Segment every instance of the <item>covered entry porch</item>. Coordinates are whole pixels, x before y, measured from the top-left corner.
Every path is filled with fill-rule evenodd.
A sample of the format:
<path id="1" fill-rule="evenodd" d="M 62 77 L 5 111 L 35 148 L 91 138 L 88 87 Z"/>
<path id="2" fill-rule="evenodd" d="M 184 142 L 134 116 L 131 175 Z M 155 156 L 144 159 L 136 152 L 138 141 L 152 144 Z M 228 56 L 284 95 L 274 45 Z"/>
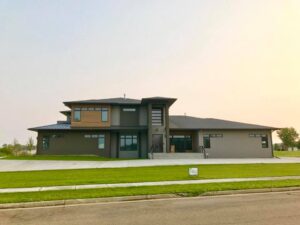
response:
<path id="1" fill-rule="evenodd" d="M 199 131 L 197 130 L 171 130 L 170 133 L 168 141 L 168 147 L 166 152 L 152 152 L 149 156 L 149 158 L 156 159 L 200 159 L 205 158 L 204 155 L 204 150 L 199 145 Z"/>

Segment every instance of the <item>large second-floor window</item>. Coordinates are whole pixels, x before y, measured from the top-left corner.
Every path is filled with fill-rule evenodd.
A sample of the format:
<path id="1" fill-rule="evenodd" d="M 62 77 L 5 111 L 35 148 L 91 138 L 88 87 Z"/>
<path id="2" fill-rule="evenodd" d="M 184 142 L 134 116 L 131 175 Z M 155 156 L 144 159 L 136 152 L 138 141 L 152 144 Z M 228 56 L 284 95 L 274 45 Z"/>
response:
<path id="1" fill-rule="evenodd" d="M 80 109 L 75 109 L 74 112 L 74 121 L 80 121 L 81 119 L 81 113 Z"/>
<path id="2" fill-rule="evenodd" d="M 108 108 L 101 108 L 101 121 L 103 122 L 107 122 L 108 120 Z"/>
<path id="3" fill-rule="evenodd" d="M 152 125 L 155 126 L 162 126 L 163 124 L 163 112 L 162 108 L 153 108 L 152 111 Z"/>

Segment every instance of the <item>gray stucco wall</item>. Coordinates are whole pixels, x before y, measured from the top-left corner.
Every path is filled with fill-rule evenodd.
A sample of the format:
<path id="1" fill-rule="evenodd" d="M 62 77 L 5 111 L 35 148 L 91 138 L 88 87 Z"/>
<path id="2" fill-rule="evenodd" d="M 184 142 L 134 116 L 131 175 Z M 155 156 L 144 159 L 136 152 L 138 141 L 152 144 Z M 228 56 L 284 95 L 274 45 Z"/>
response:
<path id="1" fill-rule="evenodd" d="M 114 126 L 119 126 L 120 124 L 120 106 L 112 106 L 111 115 L 111 125 Z"/>
<path id="2" fill-rule="evenodd" d="M 199 145 L 203 147 L 203 135 L 208 134 L 223 134 L 223 137 L 219 137 L 211 138 L 211 148 L 205 150 L 208 154 L 208 158 L 272 158 L 272 148 L 271 131 L 252 130 L 242 131 L 244 130 L 238 131 L 229 131 L 227 130 L 223 131 L 217 130 L 219 131 L 213 131 L 199 131 L 198 135 L 199 139 Z M 262 134 L 268 134 L 268 148 L 262 148 L 261 139 L 260 137 L 249 137 L 249 133 Z"/>
<path id="3" fill-rule="evenodd" d="M 42 155 L 97 155 L 106 157 L 110 157 L 110 132 L 98 132 L 100 131 L 92 132 L 75 132 L 77 131 L 69 132 L 61 132 L 53 131 L 51 132 L 39 132 L 38 135 L 37 150 L 37 154 Z M 105 149 L 103 150 L 98 149 L 98 138 L 85 138 L 84 135 L 88 134 L 92 135 L 95 134 L 99 135 L 100 134 L 105 134 Z M 43 150 L 42 144 L 42 140 L 43 136 L 49 137 L 49 149 Z"/>
<path id="4" fill-rule="evenodd" d="M 117 133 L 113 132 L 112 132 L 110 136 L 111 146 L 111 156 L 112 158 L 116 158 L 119 156 L 117 155 L 118 149 L 118 137 Z"/>
<path id="5" fill-rule="evenodd" d="M 139 124 L 139 107 L 133 106 L 122 106 L 120 109 L 120 125 L 123 126 L 138 126 Z M 124 111 L 127 109 L 135 109 L 135 111 Z"/>
<path id="6" fill-rule="evenodd" d="M 141 145 L 140 147 L 141 151 L 141 158 L 148 158 L 148 153 L 147 149 L 148 143 L 147 144 L 148 138 L 147 133 L 141 133 L 140 137 L 141 139 L 141 143 L 140 141 Z"/>
<path id="7" fill-rule="evenodd" d="M 148 122 L 147 111 L 147 107 L 145 106 L 141 106 L 139 112 L 139 125 L 142 126 L 147 126 Z"/>

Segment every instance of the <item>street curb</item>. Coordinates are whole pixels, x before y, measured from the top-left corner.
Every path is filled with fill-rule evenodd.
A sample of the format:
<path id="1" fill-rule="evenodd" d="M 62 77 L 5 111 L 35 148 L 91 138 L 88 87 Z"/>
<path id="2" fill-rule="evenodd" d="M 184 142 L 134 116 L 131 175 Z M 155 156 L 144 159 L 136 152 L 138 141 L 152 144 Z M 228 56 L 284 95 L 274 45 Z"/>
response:
<path id="1" fill-rule="evenodd" d="M 300 187 L 286 187 L 282 188 L 271 188 L 253 189 L 233 190 L 223 191 L 218 191 L 206 192 L 200 195 L 203 196 L 215 196 L 226 195 L 243 194 L 260 193 L 277 192 L 297 191 L 300 191 Z"/>
<path id="2" fill-rule="evenodd" d="M 61 206 L 65 206 L 85 204 L 99 203 L 120 202 L 132 201 L 147 200 L 164 199 L 168 199 L 186 197 L 191 195 L 183 193 L 181 194 L 169 194 L 147 195 L 128 196 L 118 197 L 97 198 L 83 199 L 76 199 L 60 200 L 48 201 L 34 202 L 14 203 L 10 203 L 0 204 L 0 209 L 14 209 L 29 208 L 42 207 Z M 208 192 L 198 195 L 199 197 L 220 196 L 224 195 L 247 194 L 262 193 L 279 192 L 300 191 L 300 187 L 286 187 L 282 188 L 275 188 L 253 189 L 236 190 L 222 191 L 218 191 Z M 198 196 L 192 196 L 190 197 L 197 197 Z"/>

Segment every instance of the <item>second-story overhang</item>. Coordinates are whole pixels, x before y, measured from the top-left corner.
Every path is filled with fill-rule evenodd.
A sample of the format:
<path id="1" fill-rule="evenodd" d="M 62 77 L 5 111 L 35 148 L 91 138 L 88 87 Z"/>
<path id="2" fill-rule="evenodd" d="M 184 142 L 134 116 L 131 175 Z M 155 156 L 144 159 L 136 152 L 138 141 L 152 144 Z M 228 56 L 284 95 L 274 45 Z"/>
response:
<path id="1" fill-rule="evenodd" d="M 63 102 L 65 106 L 69 107 L 70 109 L 72 106 L 73 105 L 97 105 L 101 104 L 110 105 L 139 105 L 141 104 L 141 100 L 136 99 L 124 98 L 111 98 L 107 99 L 93 99 L 87 100 L 69 101 Z"/>
<path id="2" fill-rule="evenodd" d="M 68 123 L 55 123 L 57 124 L 53 124 L 42 126 L 30 128 L 27 130 L 39 132 L 40 131 L 123 131 L 130 130 L 141 131 L 145 131 L 149 128 L 146 126 L 120 126 L 100 127 L 75 127 L 70 125 L 72 124 Z"/>
<path id="3" fill-rule="evenodd" d="M 150 97 L 148 98 L 142 98 L 142 99 L 141 103 L 144 104 L 168 104 L 166 105 L 170 106 L 177 100 L 176 98 L 160 97 Z"/>

